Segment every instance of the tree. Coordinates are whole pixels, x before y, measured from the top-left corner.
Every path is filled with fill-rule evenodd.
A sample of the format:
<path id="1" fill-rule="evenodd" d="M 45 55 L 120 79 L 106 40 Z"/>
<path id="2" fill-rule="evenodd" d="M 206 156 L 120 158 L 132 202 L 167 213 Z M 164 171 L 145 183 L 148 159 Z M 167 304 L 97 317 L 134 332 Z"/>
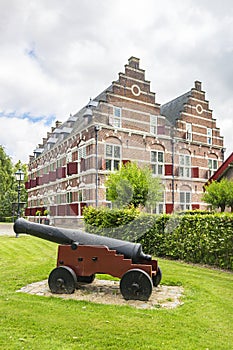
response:
<path id="1" fill-rule="evenodd" d="M 17 184 L 14 173 L 20 168 L 24 171 L 25 175 L 27 171 L 26 165 L 22 165 L 20 161 L 14 166 L 9 156 L 5 152 L 4 148 L 0 144 L 0 217 L 6 217 L 12 215 L 12 203 L 17 203 Z M 27 202 L 27 194 L 25 189 L 24 184 L 22 184 L 21 191 L 21 202 Z"/>
<path id="2" fill-rule="evenodd" d="M 224 178 L 219 182 L 214 181 L 209 185 L 205 186 L 205 192 L 202 198 L 203 201 L 212 205 L 213 208 L 220 208 L 221 212 L 224 212 L 226 207 L 229 206 L 233 207 L 233 182 L 228 180 Z"/>
<path id="3" fill-rule="evenodd" d="M 131 205 L 135 207 L 141 206 L 146 207 L 154 205 L 160 200 L 161 200 L 163 189 L 160 182 L 158 178 L 154 178 L 151 170 L 147 167 L 140 168 L 137 164 L 132 162 L 129 162 L 124 165 L 117 171 L 109 175 L 105 183 L 107 190 L 107 199 L 112 201 L 116 207 L 123 207 Z"/>
<path id="4" fill-rule="evenodd" d="M 228 205 L 231 209 L 231 212 L 233 212 L 233 180 L 230 180 L 228 186 L 228 192 L 227 207 Z"/>

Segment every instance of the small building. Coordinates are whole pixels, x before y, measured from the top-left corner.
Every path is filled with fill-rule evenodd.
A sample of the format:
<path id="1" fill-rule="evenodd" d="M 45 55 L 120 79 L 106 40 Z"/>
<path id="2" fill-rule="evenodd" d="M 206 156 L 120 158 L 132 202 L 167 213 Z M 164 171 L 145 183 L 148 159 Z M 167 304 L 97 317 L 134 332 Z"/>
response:
<path id="1" fill-rule="evenodd" d="M 210 178 L 209 177 L 208 183 L 210 183 L 213 181 L 220 181 L 224 178 L 228 179 L 229 180 L 233 180 L 233 153 L 230 154 L 230 155 L 213 174 Z"/>
<path id="2" fill-rule="evenodd" d="M 28 193 L 28 205 L 25 214 L 33 221 L 37 210 L 49 210 L 51 218 L 55 224 L 66 221 L 76 222 L 82 215 L 83 207 L 88 206 L 111 206 L 110 202 L 106 200 L 105 180 L 109 173 L 116 170 L 120 165 L 130 161 L 136 162 L 141 166 L 150 165 L 154 176 L 159 177 L 164 187 L 164 193 L 163 200 L 150 210 L 157 213 L 165 212 L 169 213 L 179 210 L 205 208 L 205 204 L 201 200 L 203 186 L 209 178 L 222 164 L 224 157 L 223 138 L 210 109 L 200 82 L 196 81 L 191 89 L 182 95 L 163 105 L 157 103 L 155 93 L 151 91 L 150 82 L 145 79 L 145 72 L 140 66 L 140 60 L 135 57 L 131 57 L 126 65 L 123 73 L 119 73 L 118 79 L 74 115 L 70 116 L 64 123 L 57 122 L 34 152 L 29 161 L 29 179 L 26 185 Z"/>

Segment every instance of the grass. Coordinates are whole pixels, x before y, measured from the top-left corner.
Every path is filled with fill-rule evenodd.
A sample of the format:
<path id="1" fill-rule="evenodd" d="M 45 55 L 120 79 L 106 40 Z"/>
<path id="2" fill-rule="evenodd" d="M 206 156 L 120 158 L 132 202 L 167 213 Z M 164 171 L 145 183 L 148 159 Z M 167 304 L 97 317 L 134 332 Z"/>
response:
<path id="1" fill-rule="evenodd" d="M 148 349 L 177 350 L 228 350 L 233 349 L 233 274 L 231 273 L 172 261 L 160 260 L 160 266 L 163 272 L 163 284 L 172 285 L 183 285 L 185 292 L 183 306 L 170 310 L 163 309 L 147 310 L 136 309 L 126 306 L 102 305 L 92 303 L 62 299 L 54 297 L 49 298 L 15 292 L 16 290 L 29 283 L 46 279 L 56 263 L 57 244 L 23 235 L 17 238 L 5 236 L 0 236 L 0 349 L 64 350 L 79 349 L 115 349 L 144 350 Z"/>

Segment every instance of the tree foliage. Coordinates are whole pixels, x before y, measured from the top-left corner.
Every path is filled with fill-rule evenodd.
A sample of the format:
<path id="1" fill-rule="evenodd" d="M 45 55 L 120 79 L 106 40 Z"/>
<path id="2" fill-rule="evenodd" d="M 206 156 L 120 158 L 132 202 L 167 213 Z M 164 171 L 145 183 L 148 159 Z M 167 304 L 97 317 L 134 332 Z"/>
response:
<path id="1" fill-rule="evenodd" d="M 14 166 L 9 156 L 5 152 L 4 148 L 0 144 L 0 217 L 7 217 L 13 215 L 13 203 L 17 203 L 18 197 L 18 185 L 14 175 L 17 170 L 21 168 L 26 175 L 27 171 L 27 167 L 19 162 Z M 21 191 L 20 202 L 27 202 L 27 194 L 23 183 L 21 186 Z"/>
<path id="2" fill-rule="evenodd" d="M 147 167 L 140 168 L 137 164 L 132 162 L 128 162 L 128 163 L 124 165 L 117 171 L 109 175 L 105 183 L 107 190 L 107 199 L 112 201 L 116 207 L 125 207 L 131 205 L 135 207 L 139 207 L 140 205 L 144 207 L 148 207 L 154 205 L 160 201 L 162 196 L 163 189 L 159 179 L 154 177 L 150 169 Z"/>
<path id="3" fill-rule="evenodd" d="M 202 198 L 203 201 L 209 204 L 214 208 L 220 208 L 221 212 L 224 212 L 226 207 L 231 207 L 231 211 L 233 211 L 233 181 L 225 178 L 223 178 L 220 182 L 214 181 L 209 185 L 205 187 L 205 192 Z"/>

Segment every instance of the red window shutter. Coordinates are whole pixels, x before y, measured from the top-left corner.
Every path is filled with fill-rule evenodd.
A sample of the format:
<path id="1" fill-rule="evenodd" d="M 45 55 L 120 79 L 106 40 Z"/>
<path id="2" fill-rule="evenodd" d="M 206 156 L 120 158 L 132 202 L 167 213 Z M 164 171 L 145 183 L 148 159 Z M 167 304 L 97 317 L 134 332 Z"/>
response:
<path id="1" fill-rule="evenodd" d="M 66 205 L 58 205 L 58 216 L 65 216 L 66 214 Z"/>
<path id="2" fill-rule="evenodd" d="M 71 162 L 67 164 L 67 175 L 70 175 L 77 174 L 77 162 Z"/>
<path id="3" fill-rule="evenodd" d="M 82 202 L 80 204 L 81 213 L 79 214 L 83 215 L 83 209 L 87 206 L 86 203 Z"/>
<path id="4" fill-rule="evenodd" d="M 73 203 L 69 205 L 69 214 L 70 216 L 74 216 L 78 215 L 78 205 L 77 203 Z"/>
<path id="5" fill-rule="evenodd" d="M 171 176 L 172 174 L 172 164 L 165 164 L 165 175 L 167 176 Z"/>
<path id="6" fill-rule="evenodd" d="M 165 133 L 165 126 L 163 125 L 161 126 L 157 126 L 157 134 L 160 135 L 164 135 Z"/>
<path id="7" fill-rule="evenodd" d="M 173 212 L 173 204 L 171 203 L 166 203 L 166 213 L 169 214 Z"/>
<path id="8" fill-rule="evenodd" d="M 199 178 L 199 167 L 193 167 L 192 170 L 192 177 L 195 178 Z"/>
<path id="9" fill-rule="evenodd" d="M 36 187 L 37 184 L 36 179 L 32 179 L 34 180 L 30 180 L 30 188 Z"/>
<path id="10" fill-rule="evenodd" d="M 132 161 L 128 160 L 122 160 L 122 164 L 124 165 Z"/>
<path id="11" fill-rule="evenodd" d="M 103 157 L 101 160 L 100 170 L 106 170 L 106 161 Z"/>
<path id="12" fill-rule="evenodd" d="M 30 208 L 25 208 L 25 216 L 30 216 Z"/>
<path id="13" fill-rule="evenodd" d="M 42 178 L 41 177 L 37 177 L 36 180 L 36 185 L 41 185 L 42 183 Z"/>
<path id="14" fill-rule="evenodd" d="M 66 167 L 60 167 L 56 169 L 56 175 L 57 179 L 65 178 L 66 176 Z"/>
<path id="15" fill-rule="evenodd" d="M 49 181 L 55 181 L 56 179 L 56 172 L 55 171 L 51 171 L 50 173 L 49 171 Z"/>
<path id="16" fill-rule="evenodd" d="M 31 208 L 30 213 L 33 217 L 34 216 L 36 215 L 37 208 Z"/>

